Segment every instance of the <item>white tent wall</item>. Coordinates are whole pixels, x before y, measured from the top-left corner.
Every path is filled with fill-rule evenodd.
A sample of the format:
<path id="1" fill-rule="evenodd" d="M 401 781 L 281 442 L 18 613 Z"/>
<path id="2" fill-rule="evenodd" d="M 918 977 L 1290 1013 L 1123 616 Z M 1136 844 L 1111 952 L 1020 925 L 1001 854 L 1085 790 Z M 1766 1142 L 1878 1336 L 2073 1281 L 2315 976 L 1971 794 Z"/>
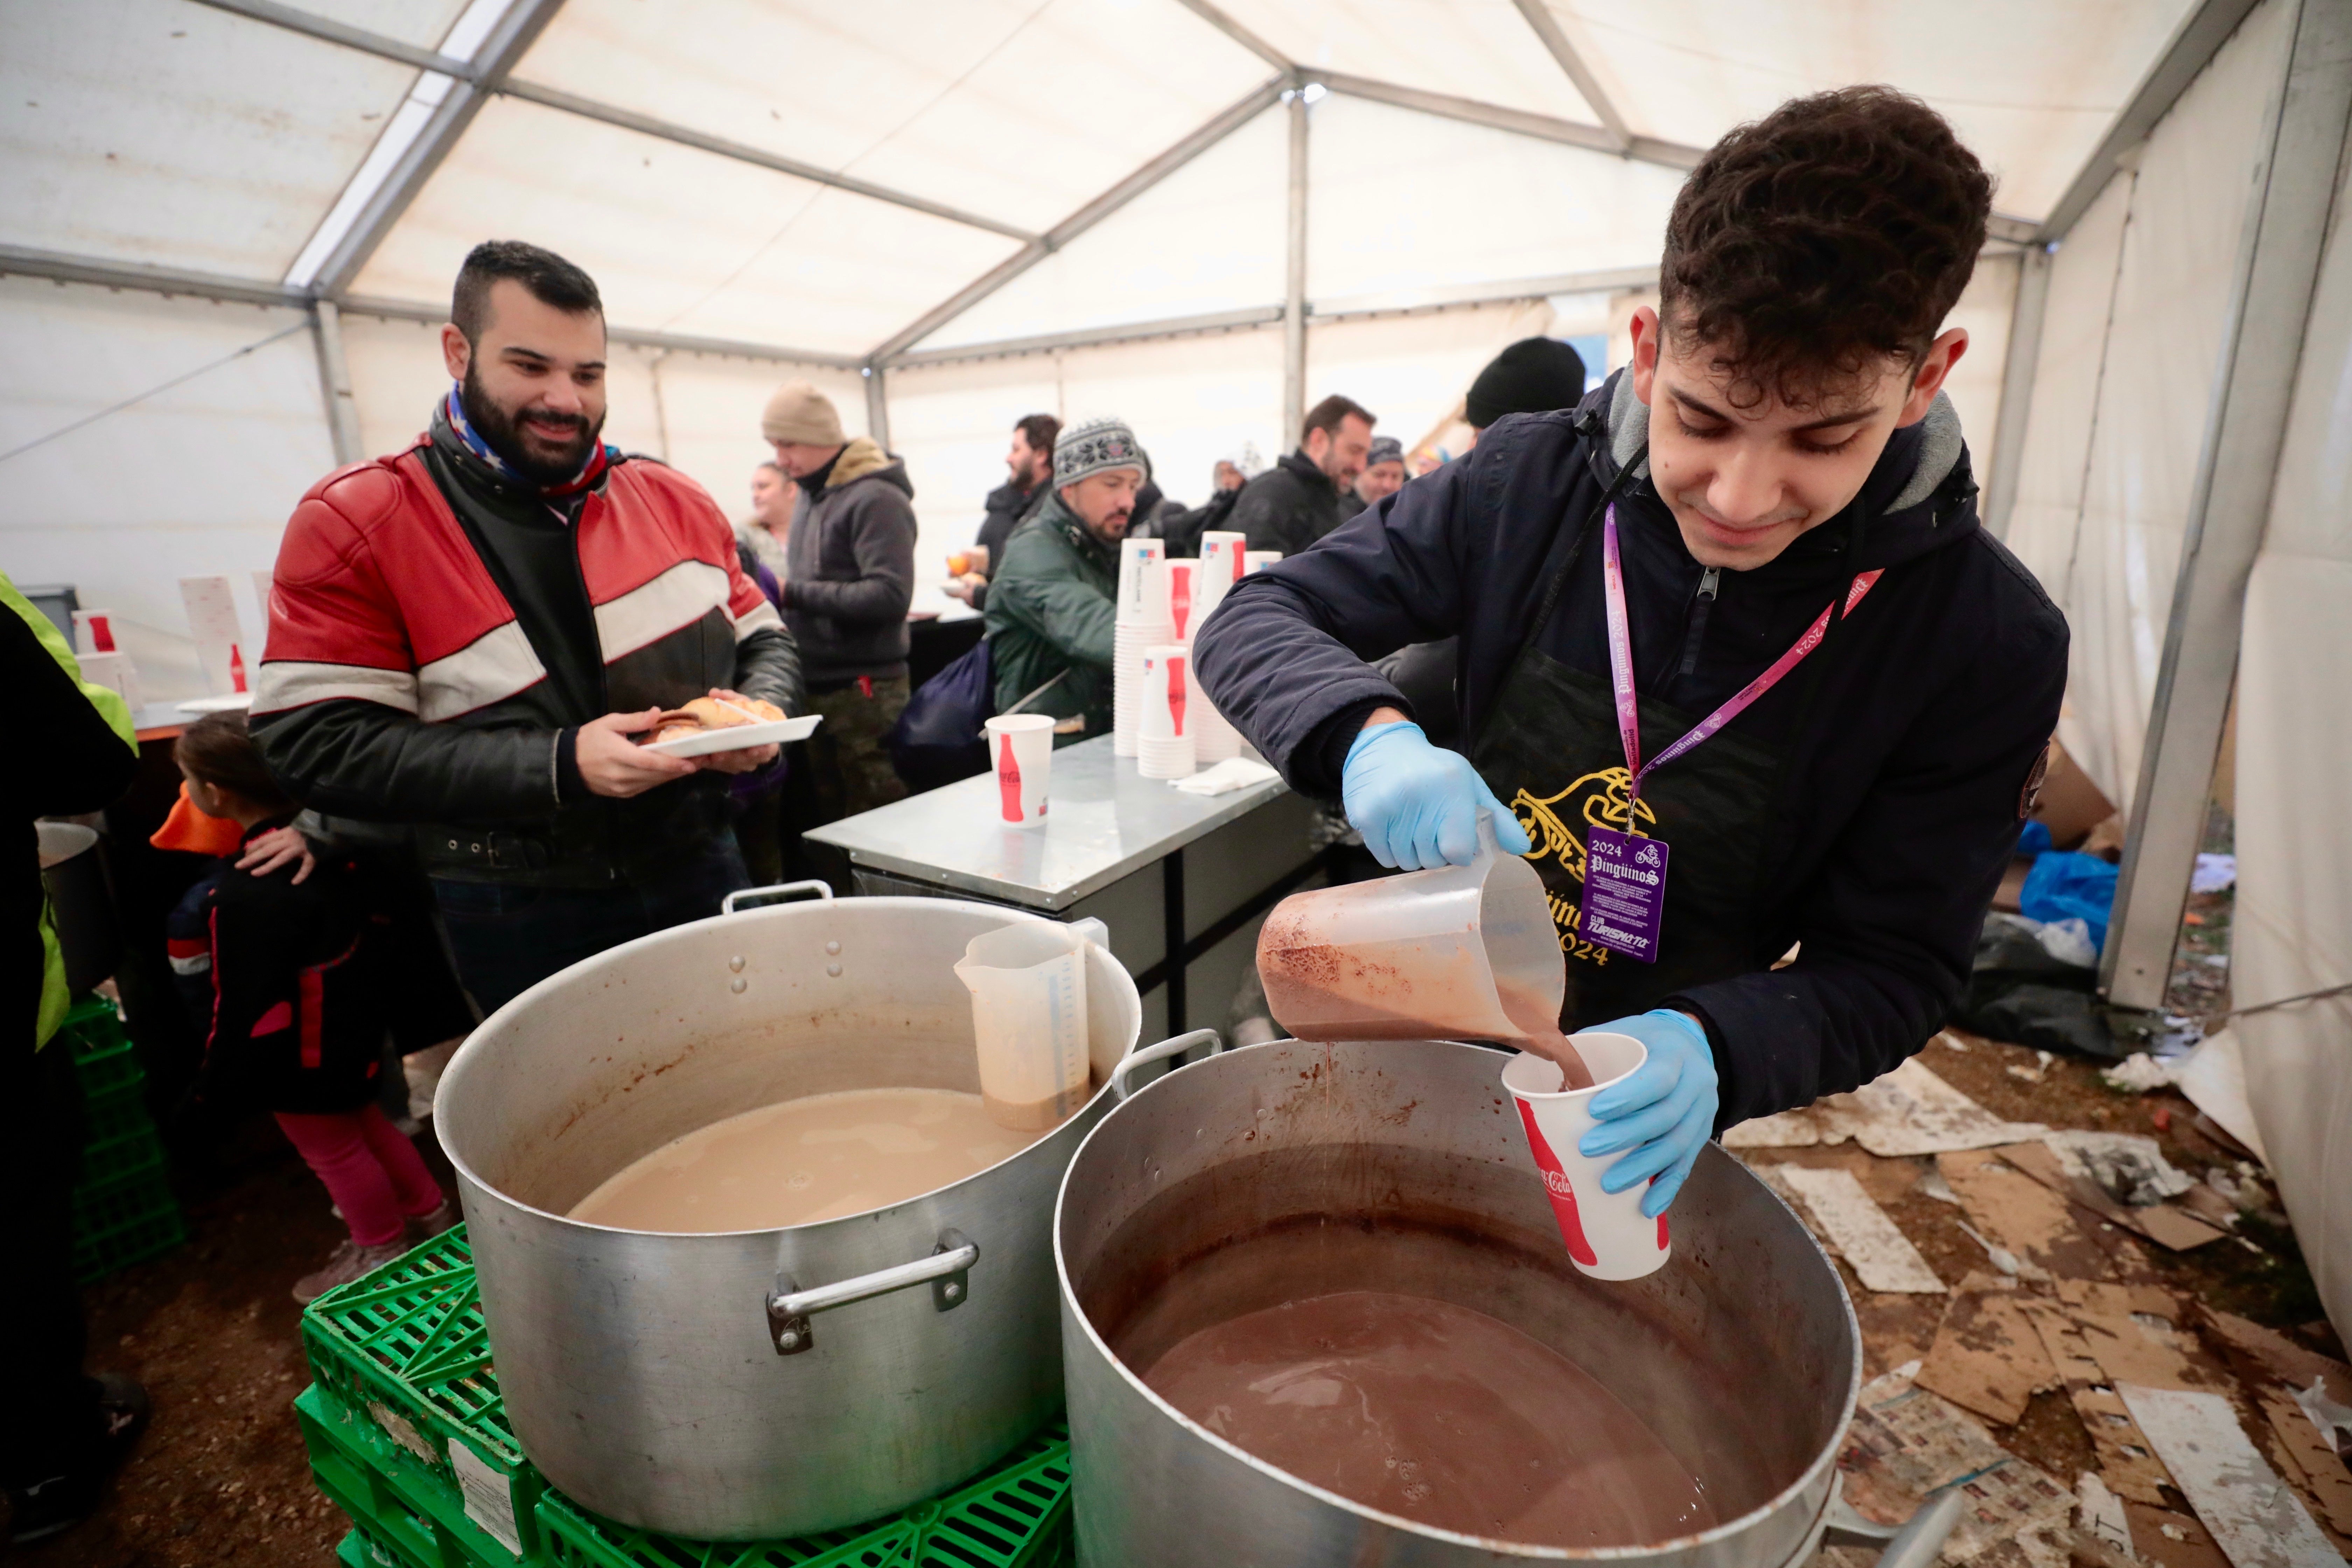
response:
<path id="1" fill-rule="evenodd" d="M 2190 495 L 2214 391 L 2224 318 L 2242 245 L 2242 225 L 2265 108 L 2278 89 L 2293 11 L 2283 0 L 2269 0 L 2252 13 L 2149 136 L 2133 174 L 2119 173 L 2108 188 L 2126 187 L 2127 205 L 2103 344 L 2070 567 L 2061 581 L 2042 576 L 2073 627 L 2067 750 L 2128 816 L 2159 665 Z M 2057 419 L 2049 458 L 2060 460 L 2080 393 L 2061 392 L 2048 415 L 2037 394 L 2034 420 Z M 2033 522 L 2035 565 L 2053 564 L 2063 515 L 2045 512 Z M 2063 506 L 2063 480 L 2029 458 L 2035 507 Z M 2058 280 L 2053 277 L 2051 321 L 2070 338 L 2071 325 L 2057 321 Z M 2071 299 L 2092 283 L 2079 277 L 2068 282 Z M 2042 363 L 2051 366 L 2053 346 L 2046 336 Z M 2095 250 L 2083 264 L 2095 275 Z M 2078 359 L 2060 380 L 2080 373 Z"/>
<path id="2" fill-rule="evenodd" d="M 2006 460 L 1994 447 L 2020 267 L 2019 257 L 2011 254 L 1980 257 L 1968 287 L 1944 322 L 1942 331 L 1963 327 L 1970 334 L 1968 349 L 1948 378 L 1945 389 L 1958 414 L 1971 454 L 1972 471 L 1980 489 L 1986 484 L 1993 464 Z"/>
<path id="3" fill-rule="evenodd" d="M 2352 775 L 2352 729 L 2339 719 L 2352 684 L 2352 626 L 2343 609 L 2352 599 L 2352 168 L 2346 171 L 2315 297 L 2263 544 L 2249 579 L 2239 663 L 2236 775 L 2238 882 L 2232 925 L 2232 996 L 2244 1007 L 2352 982 L 2352 829 L 2346 825 L 2344 781 Z M 2303 1251 L 2333 1322 L 2352 1330 L 2352 995 L 2340 995 L 2245 1016 L 2237 1022 L 2252 1105 Z"/>
<path id="4" fill-rule="evenodd" d="M 2134 178 L 2128 172 L 2112 178 L 2053 256 L 2028 425 L 2016 461 L 2021 465 L 2006 542 L 2057 604 L 2070 604 L 2072 568 L 2081 528 L 2084 475 L 2096 416 L 2109 315 Z M 2070 699 L 2062 710 L 2058 737 L 2071 756 L 2088 755 L 2083 723 Z"/>
<path id="5" fill-rule="evenodd" d="M 947 577 L 945 555 L 972 543 L 984 515 L 985 497 L 1009 477 L 1004 462 L 1014 421 L 1034 412 L 1065 418 L 1059 355 L 1039 354 L 908 368 L 890 373 L 886 387 L 893 448 L 906 459 L 919 525 L 915 574 L 918 604 L 935 607 L 945 599 L 937 588 Z"/>
<path id="6" fill-rule="evenodd" d="M 225 574 L 230 576 L 253 662 L 261 636 L 261 608 L 252 598 L 251 572 L 273 566 L 281 529 L 303 490 L 334 466 L 315 344 L 305 311 L 0 278 L 0 567 L 16 583 L 69 583 L 85 608 L 110 608 L 150 701 L 206 694 L 179 588 L 182 576 Z"/>

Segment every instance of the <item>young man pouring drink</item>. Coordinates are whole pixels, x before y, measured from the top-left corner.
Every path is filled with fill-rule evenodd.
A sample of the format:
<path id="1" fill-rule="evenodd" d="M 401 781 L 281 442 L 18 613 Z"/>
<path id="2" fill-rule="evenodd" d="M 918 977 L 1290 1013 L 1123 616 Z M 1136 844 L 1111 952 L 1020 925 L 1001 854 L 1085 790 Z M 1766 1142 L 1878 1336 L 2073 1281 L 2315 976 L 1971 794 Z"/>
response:
<path id="1" fill-rule="evenodd" d="M 1635 1035 L 1647 1063 L 1595 1098 L 1587 1155 L 1629 1151 L 1603 1177 L 1610 1192 L 1654 1179 L 1643 1211 L 1663 1213 L 1715 1131 L 1874 1079 L 1923 1046 L 1957 1000 L 1983 917 L 2033 795 L 2066 679 L 2066 625 L 2030 574 L 1979 524 L 1971 459 L 1944 386 L 1969 338 L 1942 324 L 1969 280 L 1990 212 L 1991 181 L 1933 110 L 1882 87 L 1798 99 L 1712 148 L 1679 194 L 1664 238 L 1659 307 L 1634 314 L 1632 363 L 1572 408 L 1498 420 L 1469 456 L 1410 483 L 1386 505 L 1242 583 L 1195 637 L 1195 668 L 1211 700 L 1303 792 L 1338 797 L 1382 863 L 1408 869 L 1473 858 L 1481 813 L 1543 879 L 1570 973 L 1562 1026 Z M 1462 752 L 1430 744 L 1400 693 L 1368 664 L 1401 646 L 1458 636 Z"/>

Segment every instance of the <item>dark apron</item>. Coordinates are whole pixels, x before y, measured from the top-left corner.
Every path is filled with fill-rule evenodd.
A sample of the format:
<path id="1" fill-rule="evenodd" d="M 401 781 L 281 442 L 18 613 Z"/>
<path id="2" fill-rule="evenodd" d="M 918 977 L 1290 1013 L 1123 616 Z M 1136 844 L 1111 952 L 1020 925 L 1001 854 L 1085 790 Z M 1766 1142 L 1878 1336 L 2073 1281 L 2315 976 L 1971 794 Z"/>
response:
<path id="1" fill-rule="evenodd" d="M 1625 832 L 1629 779 L 1609 679 L 1570 668 L 1537 646 L 1603 508 L 1595 507 L 1546 590 L 1532 627 L 1475 741 L 1470 758 L 1488 785 L 1527 829 L 1567 963 L 1562 1027 L 1572 1030 L 1645 1011 L 1676 992 L 1755 970 L 1771 955 L 1759 955 L 1762 879 L 1780 828 L 1775 805 L 1784 761 L 1781 749 L 1727 730 L 1651 773 L 1643 784 L 1640 832 L 1665 840 L 1671 854 L 1657 962 L 1644 964 L 1580 938 L 1586 830 L 1594 822 Z M 1654 756 L 1705 718 L 1644 695 L 1638 699 L 1643 756 Z"/>

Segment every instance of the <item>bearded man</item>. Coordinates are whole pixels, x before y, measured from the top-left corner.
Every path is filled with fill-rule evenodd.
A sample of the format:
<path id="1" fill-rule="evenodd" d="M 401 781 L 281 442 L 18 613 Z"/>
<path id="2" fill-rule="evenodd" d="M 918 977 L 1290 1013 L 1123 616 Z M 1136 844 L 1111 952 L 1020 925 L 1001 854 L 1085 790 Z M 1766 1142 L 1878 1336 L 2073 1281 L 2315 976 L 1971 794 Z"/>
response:
<path id="1" fill-rule="evenodd" d="M 662 712 L 705 695 L 754 697 L 797 714 L 805 706 L 798 653 L 777 612 L 741 569 L 730 524 L 708 493 L 684 474 L 604 445 L 605 328 L 594 281 L 559 255 L 519 241 L 477 246 L 460 269 L 441 344 L 455 387 L 436 405 L 429 430 L 404 451 L 331 473 L 301 500 L 284 535 L 270 597 L 268 638 L 251 710 L 252 731 L 271 768 L 304 805 L 334 816 L 412 824 L 464 984 L 488 1012 L 552 973 L 634 937 L 717 913 L 722 896 L 750 882 L 730 831 L 728 776 L 770 766 L 774 744 L 683 760 L 640 747 Z"/>
<path id="2" fill-rule="evenodd" d="M 1055 730 L 1057 746 L 1109 731 L 1112 718 L 1114 635 L 1119 548 L 1137 512 L 1139 493 L 1150 478 L 1150 460 L 1123 419 L 1100 418 L 1061 431 L 1053 454 L 1053 491 L 1013 534 L 987 598 L 986 632 L 993 658 L 996 699 L 1000 711 L 1029 698 L 1026 709 L 1070 723 Z"/>

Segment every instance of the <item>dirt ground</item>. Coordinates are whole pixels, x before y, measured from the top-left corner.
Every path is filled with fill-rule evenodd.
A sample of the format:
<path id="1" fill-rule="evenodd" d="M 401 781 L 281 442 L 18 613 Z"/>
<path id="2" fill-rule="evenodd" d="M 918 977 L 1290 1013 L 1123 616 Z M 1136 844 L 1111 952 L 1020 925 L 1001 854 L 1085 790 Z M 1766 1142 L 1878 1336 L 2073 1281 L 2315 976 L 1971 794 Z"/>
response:
<path id="1" fill-rule="evenodd" d="M 188 1202 L 189 1245 L 100 1282 L 86 1291 L 92 1370 L 123 1373 L 142 1381 L 153 1403 L 153 1421 L 96 1518 L 48 1542 L 0 1554 L 24 1568 L 204 1568 L 222 1563 L 247 1568 L 325 1568 L 350 1523 L 314 1487 L 291 1401 L 310 1380 L 299 1339 L 299 1309 L 288 1294 L 294 1279 L 317 1268 L 345 1234 L 322 1187 L 265 1118 L 240 1130 L 224 1154 L 226 1169 Z M 446 1188 L 448 1170 L 428 1136 L 419 1141 Z"/>

